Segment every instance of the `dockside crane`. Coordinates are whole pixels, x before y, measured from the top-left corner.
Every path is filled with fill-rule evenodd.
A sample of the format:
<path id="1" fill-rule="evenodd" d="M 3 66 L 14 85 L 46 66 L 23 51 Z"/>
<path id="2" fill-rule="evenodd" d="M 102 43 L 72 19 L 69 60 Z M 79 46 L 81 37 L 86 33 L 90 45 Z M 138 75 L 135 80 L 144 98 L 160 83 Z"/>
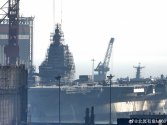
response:
<path id="1" fill-rule="evenodd" d="M 99 64 L 97 66 L 94 71 L 97 71 L 98 73 L 98 74 L 94 76 L 94 80 L 97 81 L 104 81 L 106 79 L 106 75 L 109 70 L 110 70 L 109 65 L 111 55 L 112 51 L 113 44 L 114 40 L 114 38 L 111 38 L 110 43 L 109 41 L 108 47 L 106 52 L 105 57 L 103 62 L 99 62 Z"/>
<path id="2" fill-rule="evenodd" d="M 7 3 L 8 5 L 8 12 L 3 11 L 5 12 L 4 16 L 0 21 L 0 23 L 5 20 L 6 17 L 10 18 L 9 19 L 9 26 L 8 45 L 5 46 L 4 51 L 4 52 L 6 56 L 6 64 L 12 65 L 16 65 L 17 61 L 19 61 L 19 47 L 18 42 L 19 26 L 19 1 L 21 0 L 9 0 L 0 8 L 2 9 Z"/>

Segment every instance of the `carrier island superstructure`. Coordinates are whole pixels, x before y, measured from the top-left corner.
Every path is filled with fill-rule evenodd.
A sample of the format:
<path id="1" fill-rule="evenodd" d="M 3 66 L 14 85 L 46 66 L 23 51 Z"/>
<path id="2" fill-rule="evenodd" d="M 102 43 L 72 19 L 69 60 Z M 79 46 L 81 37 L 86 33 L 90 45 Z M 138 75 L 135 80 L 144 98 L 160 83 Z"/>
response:
<path id="1" fill-rule="evenodd" d="M 55 30 L 55 32 L 53 36 L 53 41 L 50 45 L 47 55 L 45 59 L 39 67 L 39 75 L 41 78 L 41 82 L 47 83 L 51 83 L 55 81 L 55 77 L 57 76 L 61 76 L 62 83 L 63 82 L 71 82 L 74 80 L 75 70 L 75 66 L 72 53 L 70 51 L 68 45 L 65 45 L 64 42 L 64 37 L 63 33 L 61 29 L 61 25 L 59 24 L 57 24 Z"/>

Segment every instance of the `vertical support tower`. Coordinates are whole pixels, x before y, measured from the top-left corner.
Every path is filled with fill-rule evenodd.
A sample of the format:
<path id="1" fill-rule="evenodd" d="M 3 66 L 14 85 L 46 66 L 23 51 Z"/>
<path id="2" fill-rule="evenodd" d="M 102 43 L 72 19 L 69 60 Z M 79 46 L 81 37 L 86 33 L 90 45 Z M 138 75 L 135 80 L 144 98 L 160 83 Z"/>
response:
<path id="1" fill-rule="evenodd" d="M 6 64 L 14 64 L 14 66 L 19 59 L 19 51 L 18 40 L 19 24 L 19 0 L 9 0 L 8 12 L 9 24 L 9 32 L 8 41 L 8 45 L 6 46 L 5 47 L 4 51 L 6 55 Z"/>

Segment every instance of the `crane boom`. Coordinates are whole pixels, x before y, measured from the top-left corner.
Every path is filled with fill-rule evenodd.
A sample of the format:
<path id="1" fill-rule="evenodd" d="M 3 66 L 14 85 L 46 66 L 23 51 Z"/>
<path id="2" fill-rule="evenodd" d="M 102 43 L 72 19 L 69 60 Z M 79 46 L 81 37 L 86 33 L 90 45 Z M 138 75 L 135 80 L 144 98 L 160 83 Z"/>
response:
<path id="1" fill-rule="evenodd" d="M 103 64 L 107 67 L 109 66 L 110 59 L 112 50 L 113 42 L 114 42 L 114 38 L 111 38 L 110 42 L 109 42 L 106 54 L 104 60 Z"/>
<path id="2" fill-rule="evenodd" d="M 115 38 L 111 38 L 110 42 L 109 42 L 107 50 L 105 56 L 103 63 L 101 62 L 99 62 L 99 63 L 95 70 L 93 70 L 98 72 L 98 75 L 96 76 L 95 77 L 96 80 L 94 81 L 101 81 L 105 80 L 106 76 L 106 74 L 109 70 L 109 64 L 111 56 L 112 50 L 114 39 Z"/>

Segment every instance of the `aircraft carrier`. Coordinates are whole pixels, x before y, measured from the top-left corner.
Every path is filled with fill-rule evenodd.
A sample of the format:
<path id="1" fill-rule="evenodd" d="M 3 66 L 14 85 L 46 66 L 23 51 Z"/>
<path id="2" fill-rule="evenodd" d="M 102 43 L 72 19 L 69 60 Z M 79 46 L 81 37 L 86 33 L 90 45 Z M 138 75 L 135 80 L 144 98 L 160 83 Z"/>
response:
<path id="1" fill-rule="evenodd" d="M 73 85 L 71 86 L 67 85 L 61 86 L 60 96 L 60 100 L 61 120 L 65 122 L 79 122 L 84 121 L 85 108 L 89 107 L 94 106 L 95 110 L 95 117 L 96 121 L 103 122 L 107 122 L 109 118 L 110 96 L 109 97 L 110 90 L 110 86 L 108 85 L 105 86 L 96 84 L 90 86 L 90 84 L 84 84 L 82 85 Z M 112 120 L 120 117 L 126 117 L 130 114 L 133 113 L 150 112 L 163 111 L 165 107 L 167 94 L 166 91 L 166 79 L 163 83 L 160 79 L 161 83 L 153 84 L 147 83 L 149 84 L 134 84 L 124 85 L 120 84 L 111 86 L 111 102 Z M 29 98 L 28 96 L 29 101 L 30 111 L 32 119 L 31 120 L 35 122 L 40 122 L 38 121 L 47 122 L 54 122 L 58 121 L 59 112 L 59 86 L 55 85 L 51 86 L 41 86 L 31 87 L 29 90 Z"/>
<path id="2" fill-rule="evenodd" d="M 53 37 L 53 41 L 50 46 L 46 57 L 40 66 L 38 75 L 41 79 L 39 85 L 29 87 L 27 92 L 27 71 L 23 65 L 19 65 L 19 63 L 27 64 L 27 68 L 32 66 L 32 52 L 33 18 L 22 18 L 19 22 L 19 0 L 15 0 L 11 1 L 7 1 L 1 8 L 6 8 L 7 3 L 9 6 L 8 12 L 2 11 L 5 13 L 4 17 L 0 20 L 1 28 L 0 34 L 1 32 L 0 62 L 2 66 L 0 66 L 0 111 L 0 123 L 4 125 L 11 124 L 29 124 L 33 122 L 51 123 L 61 121 L 70 123 L 82 123 L 85 119 L 85 109 L 89 108 L 93 106 L 95 111 L 95 122 L 109 122 L 109 118 L 113 120 L 118 118 L 127 117 L 131 114 L 154 112 L 160 111 L 165 113 L 167 90 L 166 88 L 167 80 L 163 75 L 158 79 L 140 79 L 140 70 L 145 67 L 133 67 L 137 69 L 136 78 L 130 80 L 120 79 L 115 83 L 111 83 L 111 81 L 106 82 L 105 80 L 107 73 L 109 70 L 109 62 L 111 55 L 114 38 L 110 40 L 106 54 L 103 62 L 100 62 L 95 70 L 99 73 L 92 76 L 91 80 L 85 80 L 84 76 L 80 77 L 81 79 L 72 82 L 75 74 L 75 66 L 72 54 L 69 50 L 69 46 L 64 44 L 63 34 L 61 30 L 61 25 L 57 24 Z M 26 52 L 19 55 L 19 50 L 24 51 L 26 47 L 29 48 Z M 24 43 L 19 45 L 18 39 Z M 27 93 L 28 95 L 28 110 L 27 107 Z M 9 20 L 4 20 L 8 16 Z M 21 32 L 19 34 L 19 24 Z M 31 79 L 31 86 L 33 82 L 33 79 Z M 8 23 L 9 25 L 9 29 L 7 29 Z M 111 112 L 109 111 L 111 106 Z"/>
<path id="3" fill-rule="evenodd" d="M 109 122 L 110 105 L 111 107 L 111 114 L 112 120 L 122 117 L 126 117 L 133 113 L 150 112 L 161 111 L 165 109 L 167 93 L 166 88 L 167 80 L 162 74 L 160 79 L 141 79 L 140 74 L 141 69 L 145 67 L 140 66 L 134 67 L 137 71 L 136 74 L 136 78 L 130 80 L 128 79 L 120 79 L 116 82 L 112 83 L 103 79 L 106 75 L 109 70 L 108 66 L 111 54 L 112 47 L 114 39 L 112 38 L 109 43 L 104 61 L 99 63 L 99 64 L 95 70 L 99 73 L 94 77 L 89 79 L 88 77 L 83 76 L 78 80 L 71 82 L 75 72 L 75 66 L 72 55 L 69 50 L 67 45 L 63 45 L 63 34 L 61 30 L 61 25 L 57 25 L 53 37 L 53 42 L 50 46 L 48 51 L 48 55 L 39 68 L 39 75 L 41 79 L 40 83 L 35 86 L 30 87 L 28 93 L 28 106 L 29 110 L 28 115 L 32 122 L 46 122 L 44 123 L 59 122 L 59 114 L 62 122 L 83 122 L 85 114 L 85 109 L 93 106 L 95 110 L 95 120 L 98 122 Z M 61 76 L 62 77 L 56 80 L 57 76 Z M 111 99 L 110 96 L 110 91 L 111 93 Z"/>

